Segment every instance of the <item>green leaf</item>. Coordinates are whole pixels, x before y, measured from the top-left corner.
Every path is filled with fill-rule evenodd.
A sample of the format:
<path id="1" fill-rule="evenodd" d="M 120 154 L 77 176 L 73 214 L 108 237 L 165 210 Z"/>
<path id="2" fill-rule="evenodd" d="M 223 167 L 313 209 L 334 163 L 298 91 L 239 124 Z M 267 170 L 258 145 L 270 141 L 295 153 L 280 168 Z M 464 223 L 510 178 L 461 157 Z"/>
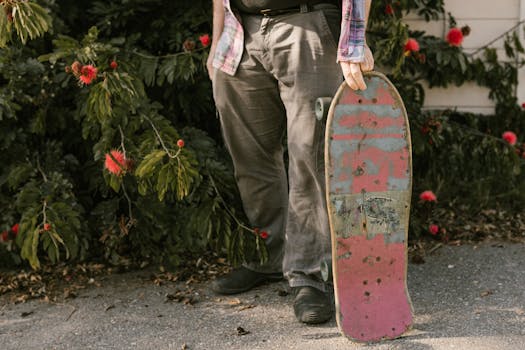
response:
<path id="1" fill-rule="evenodd" d="M 144 178 L 149 176 L 153 173 L 159 162 L 161 162 L 166 153 L 164 150 L 155 150 L 144 157 L 144 159 L 138 166 L 134 174 L 139 178 Z"/>
<path id="2" fill-rule="evenodd" d="M 11 23 L 7 20 L 7 15 L 4 10 L 4 6 L 0 6 L 0 48 L 5 47 L 7 43 L 11 40 Z"/>
<path id="3" fill-rule="evenodd" d="M 29 1 L 21 1 L 13 4 L 13 24 L 17 34 L 23 44 L 27 42 L 28 39 L 34 39 L 41 36 L 51 28 L 52 19 L 45 9 L 35 2 Z"/>
<path id="4" fill-rule="evenodd" d="M 110 175 L 109 180 L 109 185 L 115 192 L 119 192 L 122 184 L 122 178 L 118 176 L 112 175 Z"/>

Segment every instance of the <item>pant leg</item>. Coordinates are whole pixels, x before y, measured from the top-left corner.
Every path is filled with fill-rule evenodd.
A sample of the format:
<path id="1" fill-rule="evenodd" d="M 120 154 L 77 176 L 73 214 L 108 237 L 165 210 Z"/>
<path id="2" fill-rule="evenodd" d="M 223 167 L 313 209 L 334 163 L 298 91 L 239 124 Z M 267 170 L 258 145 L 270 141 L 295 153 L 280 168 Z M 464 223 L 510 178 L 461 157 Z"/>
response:
<path id="1" fill-rule="evenodd" d="M 273 73 L 279 81 L 280 94 L 287 113 L 288 152 L 289 156 L 289 202 L 283 270 L 292 287 L 309 285 L 324 291 L 325 287 L 320 278 L 320 265 L 322 261 L 331 259 L 331 246 L 325 194 L 324 163 L 324 123 L 316 121 L 314 107 L 315 98 L 323 96 L 333 96 L 342 80 L 341 70 L 336 61 L 337 46 L 335 39 L 338 35 L 333 29 L 339 27 L 340 19 L 340 10 L 335 6 L 328 5 L 327 9 L 277 18 L 270 28 L 271 32 L 269 46 Z"/>
<path id="2" fill-rule="evenodd" d="M 263 39 L 260 33 L 261 19 L 254 16 L 247 16 L 243 22 L 245 33 L 245 48 L 241 63 L 234 77 L 216 70 L 213 82 L 213 90 L 216 106 L 219 111 L 223 137 L 233 161 L 236 181 L 240 192 L 244 210 L 252 226 L 268 232 L 269 236 L 266 241 L 270 260 L 263 266 L 258 263 L 248 264 L 247 267 L 256 271 L 269 273 L 282 271 L 284 235 L 288 202 L 288 187 L 286 171 L 283 156 L 283 140 L 286 122 L 285 110 L 279 94 L 278 82 L 266 69 L 261 62 Z"/>

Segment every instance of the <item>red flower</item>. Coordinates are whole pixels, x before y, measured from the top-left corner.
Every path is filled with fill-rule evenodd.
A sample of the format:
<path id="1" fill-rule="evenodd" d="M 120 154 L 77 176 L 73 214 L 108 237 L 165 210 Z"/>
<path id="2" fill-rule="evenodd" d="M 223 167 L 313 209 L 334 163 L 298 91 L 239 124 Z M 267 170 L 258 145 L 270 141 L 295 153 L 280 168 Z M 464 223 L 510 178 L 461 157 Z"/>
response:
<path id="1" fill-rule="evenodd" d="M 51 224 L 47 223 L 45 223 L 43 227 L 44 232 L 45 231 L 49 231 L 51 228 Z"/>
<path id="2" fill-rule="evenodd" d="M 208 34 L 204 34 L 199 37 L 199 39 L 202 45 L 205 47 L 209 46 L 211 42 L 210 36 Z"/>
<path id="3" fill-rule="evenodd" d="M 439 231 L 439 226 L 434 224 L 433 224 L 429 226 L 429 231 L 432 235 L 436 235 Z"/>
<path id="4" fill-rule="evenodd" d="M 437 201 L 437 197 L 436 196 L 432 191 L 428 190 L 423 192 L 422 192 L 419 197 L 421 201 L 426 202 L 435 202 Z"/>
<path id="5" fill-rule="evenodd" d="M 115 70 L 116 68 L 117 70 L 118 64 L 117 62 L 113 60 L 112 62 L 111 60 L 110 67 Z"/>
<path id="6" fill-rule="evenodd" d="M 11 227 L 11 231 L 13 232 L 15 236 L 17 236 L 19 231 L 19 223 L 17 223 Z"/>
<path id="7" fill-rule="evenodd" d="M 394 13 L 393 7 L 389 4 L 388 3 L 385 7 L 385 14 L 389 15 L 393 15 Z"/>
<path id="8" fill-rule="evenodd" d="M 87 85 L 91 84 L 92 81 L 96 78 L 97 74 L 97 68 L 92 65 L 86 65 L 81 67 L 80 74 L 79 78 L 81 82 Z"/>
<path id="9" fill-rule="evenodd" d="M 1 233 L 0 237 L 3 242 L 5 242 L 9 240 L 9 234 L 7 230 Z"/>
<path id="10" fill-rule="evenodd" d="M 177 145 L 179 148 L 183 148 L 185 144 L 184 140 L 180 139 L 177 141 Z"/>
<path id="11" fill-rule="evenodd" d="M 118 176 L 122 174 L 122 172 L 126 170 L 127 161 L 123 153 L 117 150 L 113 150 L 109 153 L 111 154 L 106 154 L 105 161 L 105 166 L 106 168 L 109 172 Z"/>
<path id="12" fill-rule="evenodd" d="M 412 52 L 416 52 L 420 50 L 420 48 L 419 44 L 416 39 L 412 38 L 409 38 L 405 44 L 404 47 L 405 55 L 409 55 Z"/>
<path id="13" fill-rule="evenodd" d="M 511 145 L 515 145 L 517 141 L 517 137 L 515 133 L 511 131 L 507 131 L 503 133 L 502 137 L 505 141 Z"/>
<path id="14" fill-rule="evenodd" d="M 268 234 L 266 231 L 263 231 L 260 233 L 260 237 L 263 239 L 267 239 L 269 235 Z"/>
<path id="15" fill-rule="evenodd" d="M 522 103 L 521 107 L 522 105 L 522 108 L 525 108 L 525 103 Z"/>
<path id="16" fill-rule="evenodd" d="M 455 46 L 457 47 L 461 45 L 464 37 L 462 32 L 461 29 L 457 28 L 451 28 L 448 33 L 446 37 L 446 38 L 448 42 L 451 46 Z"/>

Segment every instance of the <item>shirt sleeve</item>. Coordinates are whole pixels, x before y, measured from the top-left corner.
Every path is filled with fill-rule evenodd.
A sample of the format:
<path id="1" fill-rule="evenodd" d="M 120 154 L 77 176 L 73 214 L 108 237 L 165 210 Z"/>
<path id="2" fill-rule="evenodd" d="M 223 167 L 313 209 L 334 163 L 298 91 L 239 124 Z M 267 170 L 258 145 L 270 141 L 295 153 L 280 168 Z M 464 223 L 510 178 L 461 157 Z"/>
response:
<path id="1" fill-rule="evenodd" d="M 342 61 L 357 62 L 362 62 L 364 59 L 366 15 L 365 4 L 365 0 L 343 0 L 342 13 L 341 33 L 338 48 L 338 62 Z"/>

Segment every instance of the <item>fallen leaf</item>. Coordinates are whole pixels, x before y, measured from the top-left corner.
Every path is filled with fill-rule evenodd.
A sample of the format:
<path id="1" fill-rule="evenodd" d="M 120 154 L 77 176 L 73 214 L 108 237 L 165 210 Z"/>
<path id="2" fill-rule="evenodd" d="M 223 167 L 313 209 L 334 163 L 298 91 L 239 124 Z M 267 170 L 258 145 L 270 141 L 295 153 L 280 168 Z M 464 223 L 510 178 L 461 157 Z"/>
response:
<path id="1" fill-rule="evenodd" d="M 480 293 L 481 298 L 482 297 L 485 297 L 493 294 L 493 291 L 491 290 L 486 290 Z"/>
<path id="2" fill-rule="evenodd" d="M 247 331 L 243 328 L 239 326 L 238 328 L 237 326 L 237 335 L 241 336 L 244 335 L 250 334 L 250 331 Z"/>
<path id="3" fill-rule="evenodd" d="M 239 298 L 234 298 L 229 300 L 228 299 L 228 304 L 232 306 L 240 305 L 242 303 Z"/>
<path id="4" fill-rule="evenodd" d="M 257 306 L 253 304 L 249 304 L 247 305 L 242 306 L 237 310 L 239 311 L 243 311 L 249 309 L 255 308 Z"/>

